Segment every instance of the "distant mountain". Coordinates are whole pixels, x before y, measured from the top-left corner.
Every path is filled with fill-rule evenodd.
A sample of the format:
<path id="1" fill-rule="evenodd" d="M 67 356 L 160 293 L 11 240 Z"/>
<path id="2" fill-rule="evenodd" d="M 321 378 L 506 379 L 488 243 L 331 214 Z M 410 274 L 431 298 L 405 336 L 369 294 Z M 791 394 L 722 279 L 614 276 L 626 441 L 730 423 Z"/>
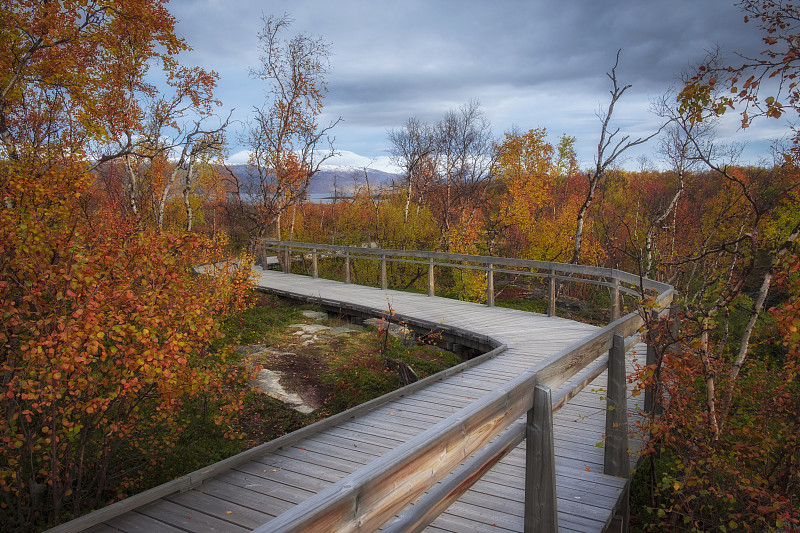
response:
<path id="1" fill-rule="evenodd" d="M 367 169 L 366 176 L 363 168 L 334 165 L 323 165 L 312 179 L 309 188 L 309 194 L 334 194 L 334 192 L 348 194 L 359 188 L 366 186 L 368 179 L 370 187 L 377 189 L 389 186 L 399 180 L 399 175 L 373 169 Z M 229 165 L 229 167 L 239 180 L 245 183 L 257 177 L 254 169 L 248 165 Z"/>

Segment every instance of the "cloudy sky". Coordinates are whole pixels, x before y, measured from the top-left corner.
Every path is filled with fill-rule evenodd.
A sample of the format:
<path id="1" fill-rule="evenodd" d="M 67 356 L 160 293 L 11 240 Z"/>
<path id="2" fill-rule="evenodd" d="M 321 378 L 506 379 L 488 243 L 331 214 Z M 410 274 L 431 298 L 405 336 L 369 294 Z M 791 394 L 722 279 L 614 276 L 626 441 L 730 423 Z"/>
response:
<path id="1" fill-rule="evenodd" d="M 298 0 L 291 2 L 268 0 L 171 0 L 170 9 L 178 21 L 177 31 L 195 49 L 181 58 L 184 64 L 201 65 L 221 74 L 217 95 L 226 111 L 234 108 L 234 118 L 245 122 L 254 107 L 264 103 L 265 85 L 249 77 L 247 68 L 258 66 L 258 35 L 263 15 L 288 13 L 294 20 L 291 31 L 322 37 L 333 46 L 323 122 L 342 116 L 343 122 L 334 129 L 336 148 L 344 153 L 336 163 L 388 168 L 387 130 L 400 127 L 411 116 L 431 123 L 471 99 L 479 101 L 497 136 L 515 126 L 523 130 L 545 126 L 554 143 L 561 134 L 575 135 L 582 167 L 592 165 L 600 127 L 597 111 L 608 104 L 610 83 L 606 73 L 612 68 L 617 50 L 622 49 L 618 82 L 632 85 L 614 112 L 614 126 L 633 137 L 646 136 L 658 129 L 658 119 L 649 110 L 651 101 L 676 84 L 681 71 L 702 59 L 706 51 L 718 45 L 728 54 L 738 51 L 754 55 L 763 48 L 756 25 L 743 23 L 743 16 L 731 0 L 462 0 L 458 1 L 416 0 Z M 720 128 L 720 138 L 747 142 L 746 160 L 753 163 L 768 153 L 768 140 L 780 136 L 787 125 L 765 121 L 745 132 L 737 131 L 737 119 L 731 115 Z M 637 168 L 636 156 L 645 154 L 658 163 L 654 142 L 632 154 L 624 166 Z M 232 138 L 231 160 L 241 160 L 243 147 Z"/>

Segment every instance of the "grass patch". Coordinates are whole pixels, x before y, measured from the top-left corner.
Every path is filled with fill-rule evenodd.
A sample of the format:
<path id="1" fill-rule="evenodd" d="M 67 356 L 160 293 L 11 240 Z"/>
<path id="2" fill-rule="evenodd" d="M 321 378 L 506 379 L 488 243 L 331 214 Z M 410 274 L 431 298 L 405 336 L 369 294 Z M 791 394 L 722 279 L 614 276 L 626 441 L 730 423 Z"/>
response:
<path id="1" fill-rule="evenodd" d="M 384 347 L 384 334 L 373 328 L 370 333 L 347 339 L 336 351 L 329 361 L 329 369 L 321 378 L 334 392 L 327 398 L 326 405 L 332 414 L 355 406 L 392 391 L 402 386 L 398 374 L 388 369 L 385 362 L 386 357 L 402 361 L 408 364 L 421 379 L 462 362 L 457 355 L 429 346 L 419 346 L 407 347 L 401 341 L 390 336 Z"/>
<path id="2" fill-rule="evenodd" d="M 224 336 L 211 346 L 211 351 L 218 351 L 226 347 L 247 345 L 259 343 L 270 344 L 274 342 L 283 335 L 287 326 L 303 319 L 302 310 L 312 308 L 307 305 L 297 305 L 270 295 L 257 293 L 257 305 L 238 314 L 225 322 L 222 327 L 222 332 Z"/>
<path id="3" fill-rule="evenodd" d="M 310 377 L 318 380 L 325 399 L 322 407 L 307 416 L 281 402 L 255 390 L 246 390 L 240 407 L 227 424 L 219 425 L 213 421 L 220 413 L 212 397 L 185 406 L 186 429 L 176 437 L 174 448 L 167 458 L 153 466 L 148 486 L 136 487 L 132 493 L 160 484 L 301 428 L 314 422 L 365 402 L 401 387 L 399 376 L 385 367 L 384 357 L 402 360 L 411 366 L 421 379 L 461 362 L 457 355 L 429 346 L 405 346 L 400 340 L 390 337 L 383 353 L 383 334 L 372 328 L 359 332 L 320 340 L 303 348 L 295 332 L 287 327 L 291 324 L 314 322 L 301 314 L 304 309 L 317 309 L 309 305 L 300 305 L 269 295 L 259 293 L 257 305 L 229 319 L 222 326 L 223 338 L 217 340 L 210 349 L 210 356 L 242 346 L 258 344 L 272 346 L 279 350 L 296 351 L 298 360 L 305 360 L 305 368 L 318 368 L 318 375 Z M 326 324 L 333 327 L 348 323 L 332 316 Z M 234 360 L 243 365 L 243 356 Z"/>
<path id="4" fill-rule="evenodd" d="M 496 306 L 541 314 L 547 313 L 547 302 L 540 300 L 519 299 L 513 298 L 497 298 L 495 301 Z"/>

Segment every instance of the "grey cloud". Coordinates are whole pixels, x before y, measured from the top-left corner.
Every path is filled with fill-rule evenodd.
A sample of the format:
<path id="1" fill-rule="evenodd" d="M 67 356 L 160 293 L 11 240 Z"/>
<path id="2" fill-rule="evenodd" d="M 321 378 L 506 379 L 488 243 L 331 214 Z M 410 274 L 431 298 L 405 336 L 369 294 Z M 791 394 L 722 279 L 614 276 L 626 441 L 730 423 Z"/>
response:
<path id="1" fill-rule="evenodd" d="M 296 20 L 292 30 L 321 36 L 332 44 L 332 67 L 325 107 L 326 116 L 345 118 L 335 133 L 342 148 L 379 156 L 386 147 L 385 131 L 413 116 L 429 121 L 437 120 L 448 109 L 475 97 L 480 100 L 499 132 L 515 123 L 524 129 L 545 125 L 554 134 L 566 133 L 586 137 L 586 158 L 591 157 L 591 137 L 598 128 L 595 111 L 608 100 L 609 81 L 604 74 L 612 67 L 617 49 L 622 49 L 618 80 L 633 85 L 620 109 L 620 126 L 645 130 L 657 122 L 649 113 L 649 101 L 674 85 L 681 70 L 701 59 L 705 51 L 718 43 L 728 52 L 738 50 L 754 55 L 762 48 L 756 26 L 743 24 L 742 15 L 731 1 L 674 0 L 669 2 L 626 0 L 455 1 L 402 1 L 312 0 L 293 3 L 247 0 L 171 0 L 170 9 L 180 21 L 178 29 L 195 49 L 189 60 L 219 71 L 223 76 L 219 96 L 227 108 L 235 107 L 243 113 L 263 102 L 263 87 L 247 77 L 246 68 L 257 62 L 257 34 L 262 13 L 281 14 L 286 11 Z"/>

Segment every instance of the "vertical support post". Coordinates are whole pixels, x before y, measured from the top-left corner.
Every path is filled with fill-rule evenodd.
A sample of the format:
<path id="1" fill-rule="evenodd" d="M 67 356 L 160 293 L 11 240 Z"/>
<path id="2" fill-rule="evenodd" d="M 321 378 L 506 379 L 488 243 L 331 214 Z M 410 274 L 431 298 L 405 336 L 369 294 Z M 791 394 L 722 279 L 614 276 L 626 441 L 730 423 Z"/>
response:
<path id="1" fill-rule="evenodd" d="M 380 277 L 381 289 L 386 291 L 388 287 L 387 275 L 387 271 L 386 258 L 385 254 L 382 254 L 381 257 L 380 269 L 381 269 L 380 273 L 381 279 Z"/>
<path id="2" fill-rule="evenodd" d="M 652 370 L 654 377 L 658 374 L 656 367 L 657 363 L 657 357 L 655 345 L 655 334 L 648 332 L 646 335 L 647 348 L 646 355 L 646 367 Z M 644 405 L 645 412 L 650 413 L 655 406 L 656 398 L 654 388 L 652 384 L 645 386 Z M 654 309 L 650 314 L 651 321 L 654 322 L 658 320 L 658 314 Z"/>
<path id="3" fill-rule="evenodd" d="M 316 279 L 317 278 L 319 277 L 318 266 L 318 256 L 317 251 L 316 249 L 312 249 L 312 277 Z"/>
<path id="4" fill-rule="evenodd" d="M 552 268 L 549 272 L 548 301 L 547 312 L 548 316 L 552 317 L 556 316 L 556 285 L 555 272 Z"/>
<path id="5" fill-rule="evenodd" d="M 344 275 L 346 285 L 351 283 L 350 274 L 350 257 L 349 252 L 345 252 L 344 269 Z"/>
<path id="6" fill-rule="evenodd" d="M 526 429 L 526 456 L 524 532 L 529 533 L 558 531 L 558 526 L 556 493 L 551 390 L 538 384 L 534 390 L 533 407 L 528 411 Z"/>
<path id="7" fill-rule="evenodd" d="M 291 246 L 287 243 L 285 250 L 285 265 L 286 269 L 285 272 L 287 273 L 291 273 L 292 269 L 291 268 Z"/>
<path id="8" fill-rule="evenodd" d="M 607 398 L 605 454 L 604 459 L 604 473 L 611 475 L 628 478 L 630 470 L 628 451 L 628 427 L 626 385 L 627 380 L 625 362 L 624 337 L 616 333 L 613 338 L 612 348 L 609 352 Z"/>
<path id="9" fill-rule="evenodd" d="M 630 478 L 630 468 L 628 448 L 628 427 L 626 387 L 627 378 L 626 373 L 624 339 L 622 335 L 616 334 L 613 338 L 612 348 L 609 352 L 606 420 L 604 456 L 604 473 L 610 475 L 626 478 Z M 622 500 L 613 519 L 610 530 L 627 533 L 629 518 L 629 493 L 627 489 L 621 496 Z"/>
<path id="10" fill-rule="evenodd" d="M 430 256 L 428 264 L 428 296 L 435 296 L 434 277 L 434 267 L 433 258 Z"/>
<path id="11" fill-rule="evenodd" d="M 494 298 L 494 279 L 493 264 L 489 262 L 487 269 L 487 286 L 486 290 L 487 296 L 487 306 L 492 307 L 495 305 Z"/>
<path id="12" fill-rule="evenodd" d="M 670 306 L 669 314 L 670 324 L 670 332 L 673 340 L 677 340 L 680 333 L 680 325 L 681 327 L 680 318 L 680 305 L 675 301 L 673 301 Z"/>
<path id="13" fill-rule="evenodd" d="M 610 311 L 611 317 L 611 322 L 613 322 L 620 318 L 621 311 L 620 298 L 620 284 L 618 279 L 615 276 L 612 280 L 614 285 L 611 289 L 611 307 Z"/>

